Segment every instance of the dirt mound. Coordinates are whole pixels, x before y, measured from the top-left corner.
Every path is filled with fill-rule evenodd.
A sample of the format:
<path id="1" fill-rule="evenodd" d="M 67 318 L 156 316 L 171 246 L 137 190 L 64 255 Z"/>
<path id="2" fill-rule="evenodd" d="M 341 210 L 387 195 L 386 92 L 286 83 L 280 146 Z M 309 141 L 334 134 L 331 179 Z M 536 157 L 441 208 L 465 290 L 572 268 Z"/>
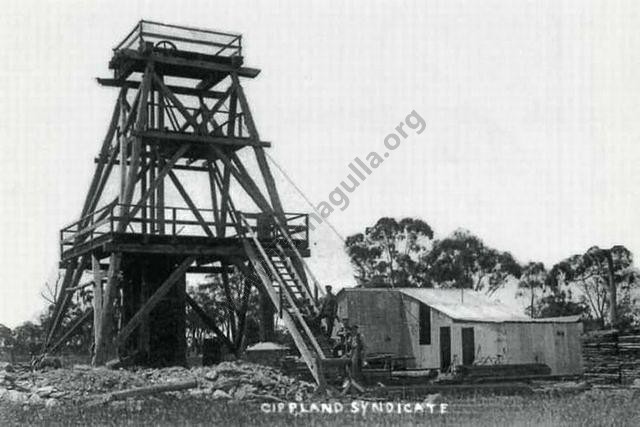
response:
<path id="1" fill-rule="evenodd" d="M 173 367 L 156 369 L 138 368 L 112 370 L 107 368 L 95 368 L 85 365 L 77 365 L 69 369 L 49 369 L 41 371 L 34 371 L 9 365 L 0 366 L 0 400 L 26 404 L 53 406 L 65 401 L 79 401 L 112 400 L 115 395 L 130 395 L 122 391 L 135 390 L 134 394 L 145 395 L 149 393 L 148 389 L 163 385 L 180 384 L 191 384 L 180 391 L 168 391 L 178 397 L 198 396 L 213 399 L 283 401 L 301 401 L 308 398 L 315 388 L 313 384 L 295 379 L 283 374 L 276 369 L 246 362 L 224 362 L 216 366 L 191 368 Z"/>

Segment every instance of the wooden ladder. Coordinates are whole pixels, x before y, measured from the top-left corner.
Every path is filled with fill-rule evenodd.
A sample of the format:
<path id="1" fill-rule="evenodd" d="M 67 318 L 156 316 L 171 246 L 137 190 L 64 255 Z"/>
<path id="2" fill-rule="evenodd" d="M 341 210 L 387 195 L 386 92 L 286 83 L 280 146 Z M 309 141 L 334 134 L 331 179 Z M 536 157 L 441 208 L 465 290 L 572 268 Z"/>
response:
<path id="1" fill-rule="evenodd" d="M 276 235 L 271 242 L 261 242 L 244 217 L 239 213 L 244 230 L 243 246 L 248 257 L 276 309 L 293 339 L 305 363 L 308 367 L 317 384 L 322 388 L 326 386 L 323 370 L 323 364 L 328 358 L 328 349 L 321 346 L 309 325 L 309 321 L 319 314 L 318 295 L 323 293 L 317 281 L 312 275 L 287 232 L 276 219 Z M 296 263 L 309 273 L 312 283 L 311 287 L 304 279 L 301 272 L 296 267 Z"/>

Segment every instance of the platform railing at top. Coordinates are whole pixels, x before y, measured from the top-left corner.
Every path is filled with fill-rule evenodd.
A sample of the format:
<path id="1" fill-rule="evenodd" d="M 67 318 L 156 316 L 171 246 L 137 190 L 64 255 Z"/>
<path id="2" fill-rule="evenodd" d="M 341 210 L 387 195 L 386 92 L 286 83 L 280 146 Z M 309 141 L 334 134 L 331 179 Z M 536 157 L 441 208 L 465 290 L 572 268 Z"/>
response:
<path id="1" fill-rule="evenodd" d="M 208 237 L 221 237 L 218 232 L 224 230 L 224 236 L 230 238 L 238 237 L 236 224 L 229 218 L 223 223 L 216 219 L 222 217 L 222 212 L 211 209 L 197 209 L 200 219 L 189 207 L 166 207 L 162 209 L 151 209 L 150 205 L 139 209 L 134 216 L 130 217 L 128 213 L 132 210 L 133 206 L 120 204 L 114 202 L 86 215 L 60 231 L 60 249 L 62 254 L 67 250 L 110 233 L 179 236 Z M 288 234 L 298 244 L 308 248 L 309 234 L 309 226 L 308 215 L 303 213 L 285 213 L 286 225 Z M 268 214 L 243 213 L 254 231 L 258 232 Z M 123 231 L 119 229 L 121 223 L 126 225 Z"/>
<path id="2" fill-rule="evenodd" d="M 161 42 L 166 42 L 160 46 L 165 49 L 175 49 L 183 51 L 196 52 L 209 55 L 228 57 L 242 55 L 242 35 L 212 30 L 160 23 L 151 21 L 141 20 L 123 40 L 114 48 L 114 52 L 127 49 L 137 49 L 145 42 L 152 42 L 154 46 Z"/>

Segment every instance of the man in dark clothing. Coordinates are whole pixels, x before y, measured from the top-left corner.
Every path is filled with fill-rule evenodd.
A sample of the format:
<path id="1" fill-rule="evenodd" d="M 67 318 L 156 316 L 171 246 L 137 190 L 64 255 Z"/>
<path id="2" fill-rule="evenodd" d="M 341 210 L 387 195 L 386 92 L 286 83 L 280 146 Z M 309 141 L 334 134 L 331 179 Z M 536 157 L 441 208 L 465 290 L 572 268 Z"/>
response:
<path id="1" fill-rule="evenodd" d="M 320 313 L 318 317 L 319 322 L 323 319 L 325 319 L 327 327 L 326 330 L 327 337 L 331 337 L 336 317 L 337 309 L 337 301 L 336 297 L 332 292 L 332 287 L 328 285 L 325 287 L 326 293 L 322 301 L 320 309 Z"/>
<path id="2" fill-rule="evenodd" d="M 339 357 L 344 356 L 348 353 L 348 349 L 351 330 L 351 328 L 349 325 L 349 318 L 342 318 L 341 326 L 337 333 L 338 341 L 333 350 L 334 357 Z"/>
<path id="3" fill-rule="evenodd" d="M 357 325 L 351 325 L 350 344 L 350 353 L 349 353 L 351 361 L 350 368 L 350 377 L 358 382 L 361 378 L 364 355 L 364 343 L 363 338 L 359 331 Z"/>

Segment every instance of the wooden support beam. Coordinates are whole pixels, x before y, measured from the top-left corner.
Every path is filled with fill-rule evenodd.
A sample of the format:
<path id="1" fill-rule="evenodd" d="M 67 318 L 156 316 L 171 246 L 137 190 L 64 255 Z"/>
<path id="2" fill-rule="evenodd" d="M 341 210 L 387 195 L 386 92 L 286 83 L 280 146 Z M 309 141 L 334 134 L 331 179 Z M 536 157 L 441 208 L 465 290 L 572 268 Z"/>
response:
<path id="1" fill-rule="evenodd" d="M 198 123 L 191 114 L 177 97 L 169 90 L 161 79 L 154 75 L 154 82 L 164 97 L 170 100 L 173 104 L 179 111 L 185 119 L 193 128 L 196 132 L 198 129 Z"/>
<path id="2" fill-rule="evenodd" d="M 190 264 L 194 262 L 195 258 L 194 256 L 189 256 L 181 262 L 178 266 L 131 319 L 127 324 L 120 332 L 117 337 L 116 342 L 118 346 L 124 344 L 129 336 L 139 325 L 144 318 L 144 317 L 148 316 L 155 307 L 166 295 L 175 284 L 186 272 Z"/>
<path id="3" fill-rule="evenodd" d="M 235 137 L 235 125 L 237 109 L 237 94 L 234 89 L 230 97 L 229 110 L 227 130 L 227 136 L 231 137 Z M 230 88 L 234 87 L 232 84 Z"/>
<path id="4" fill-rule="evenodd" d="M 186 142 L 204 144 L 215 144 L 240 148 L 248 146 L 253 146 L 265 147 L 267 148 L 271 146 L 270 142 L 256 140 L 248 138 L 232 138 L 223 136 L 198 135 L 176 132 L 154 131 L 149 130 L 141 132 L 137 131 L 132 132 L 133 136 L 154 140 L 171 141 Z"/>
<path id="5" fill-rule="evenodd" d="M 133 218 L 153 191 L 164 181 L 164 177 L 171 171 L 171 169 L 178 159 L 182 157 L 186 151 L 190 148 L 190 144 L 185 144 L 178 149 L 171 158 L 158 173 L 154 182 L 150 183 L 149 187 L 145 193 L 141 195 L 140 199 L 132 209 L 127 213 L 127 218 Z M 128 220 L 124 220 L 124 228 L 128 224 Z"/>
<path id="6" fill-rule="evenodd" d="M 111 357 L 110 356 L 114 353 L 114 349 L 112 345 L 112 336 L 114 329 L 113 321 L 114 303 L 117 291 L 120 272 L 120 266 L 122 257 L 122 253 L 112 253 L 110 257 L 110 263 L 107 277 L 107 281 L 103 296 L 102 313 L 100 323 L 100 329 L 94 332 L 95 336 L 95 351 L 92 362 L 94 366 L 104 365 Z"/>
<path id="7" fill-rule="evenodd" d="M 201 225 L 208 237 L 215 237 L 202 215 L 180 182 L 175 174 L 171 171 L 169 171 L 168 174 L 174 185 L 183 198 L 194 215 L 198 221 Z"/>
<path id="8" fill-rule="evenodd" d="M 87 256 L 83 256 L 78 264 L 70 270 L 70 279 L 67 283 L 63 278 L 63 285 L 67 284 L 60 289 L 59 299 L 51 325 L 47 338 L 45 341 L 45 346 L 48 346 L 53 338 L 63 319 L 73 296 L 73 292 L 66 292 L 66 289 L 76 287 L 80 281 L 83 273 L 87 266 L 89 261 Z"/>
<path id="9" fill-rule="evenodd" d="M 49 325 L 46 336 L 41 349 L 43 353 L 50 342 L 57 329 L 57 325 L 55 324 L 55 319 L 58 317 L 58 313 L 61 309 L 65 298 L 68 293 L 66 291 L 72 279 L 73 273 L 77 267 L 77 263 L 75 260 L 67 265 L 63 276 L 63 280 L 57 295 L 52 318 L 54 319 L 54 321 Z"/>
<path id="10" fill-rule="evenodd" d="M 92 200 L 87 213 L 93 212 L 98 204 L 109 178 L 114 165 L 118 162 L 119 163 L 116 159 L 118 155 L 119 151 L 119 145 L 115 145 L 111 150 L 103 172 L 102 176 Z"/>
<path id="11" fill-rule="evenodd" d="M 125 197 L 127 173 L 128 140 L 128 138 L 124 130 L 127 119 L 127 114 L 121 114 L 120 129 L 118 136 L 120 167 L 119 203 L 124 203 Z M 120 98 L 121 111 L 125 111 L 124 105 L 126 101 L 126 97 L 122 96 Z"/>
<path id="12" fill-rule="evenodd" d="M 109 149 L 117 128 L 118 122 L 120 118 L 121 111 L 119 102 L 116 101 L 107 133 L 103 141 L 99 156 L 102 157 L 106 157 L 109 153 Z M 91 203 L 96 197 L 96 191 L 103 175 L 104 164 L 97 164 L 89 190 L 80 216 L 83 217 L 89 212 Z M 126 92 L 126 89 L 121 89 L 119 97 Z"/>
<path id="13" fill-rule="evenodd" d="M 101 331 L 101 321 L 103 302 L 103 295 L 102 280 L 103 272 L 101 268 L 99 260 L 93 253 L 91 256 L 92 261 L 93 281 L 93 320 L 94 342 L 94 349 L 97 344 L 96 335 L 97 337 L 96 331 Z"/>
<path id="14" fill-rule="evenodd" d="M 52 345 L 47 349 L 47 353 L 53 353 L 78 331 L 78 329 L 82 326 L 89 320 L 93 317 L 93 309 L 89 308 L 81 315 L 77 318 L 75 320 L 66 332 Z"/>
<path id="15" fill-rule="evenodd" d="M 180 164 L 176 164 L 171 168 L 174 170 L 180 170 L 194 172 L 207 172 L 208 168 L 205 166 L 197 166 Z M 143 158 L 147 158 L 150 161 L 154 160 L 152 158 L 147 156 L 143 156 Z M 119 165 L 120 163 L 117 159 L 114 163 L 114 165 Z M 154 177 L 149 179 L 150 183 L 156 178 Z M 98 162 L 100 161 L 97 157 L 94 161 Z M 150 172 L 153 168 L 153 165 L 149 170 Z M 131 162 L 126 162 L 128 166 Z"/>
<path id="16" fill-rule="evenodd" d="M 208 90 L 201 90 L 196 88 L 192 88 L 172 85 L 167 85 L 167 88 L 176 94 L 184 95 L 201 96 L 208 99 L 217 99 L 225 96 L 224 92 Z M 121 80 L 106 78 L 97 78 L 96 80 L 100 85 L 108 87 L 123 87 L 136 89 L 140 86 L 141 82 L 128 80 Z"/>
<path id="17" fill-rule="evenodd" d="M 235 152 L 230 155 L 232 164 L 231 171 L 236 179 L 241 185 L 257 205 L 263 212 L 273 214 L 274 210 L 262 193 L 260 189 L 246 169 L 236 154 Z M 227 159 L 223 159 L 224 162 Z"/>
<path id="18" fill-rule="evenodd" d="M 203 108 L 202 117 L 203 115 L 203 123 L 209 122 L 213 117 L 216 112 L 221 108 L 228 97 L 232 94 L 233 88 L 234 87 L 230 86 L 225 93 L 225 97 L 220 99 L 213 105 L 211 109 L 206 109 L 206 105 L 202 104 Z"/>
<path id="19" fill-rule="evenodd" d="M 131 166 L 129 166 L 126 180 L 124 195 L 120 202 L 125 206 L 121 206 L 122 213 L 125 214 L 132 199 L 134 193 L 137 173 L 140 166 L 140 159 L 142 144 L 140 138 L 133 138 L 131 142 L 131 151 L 130 158 Z M 152 77 L 156 77 L 153 71 L 153 64 L 149 63 L 146 69 L 139 92 L 140 92 L 137 113 L 137 117 L 135 125 L 135 130 L 139 132 L 147 128 L 148 113 L 147 109 L 148 103 L 148 98 Z M 127 224 L 119 223 L 117 231 L 122 232 Z M 121 167 L 124 167 L 124 162 L 121 158 Z"/>
<path id="20" fill-rule="evenodd" d="M 204 115 L 203 116 L 202 124 L 209 122 L 213 116 L 222 106 L 231 93 L 232 89 L 231 87 L 224 92 L 222 97 L 213 105 L 211 109 L 207 107 L 202 96 L 198 96 L 200 103 L 200 109 L 194 114 L 194 119 L 197 119 L 200 115 Z M 184 132 L 188 126 L 188 123 L 184 123 L 178 131 Z"/>
<path id="21" fill-rule="evenodd" d="M 262 148 L 254 145 L 254 151 L 268 191 L 271 200 L 271 204 L 276 214 L 284 222 L 283 208 L 277 190 L 274 179 Z M 256 141 L 260 140 L 259 134 L 251 113 L 250 108 L 237 74 L 232 73 L 231 76 L 245 120 L 250 136 Z"/>
<path id="22" fill-rule="evenodd" d="M 213 219 L 216 226 L 216 236 L 221 236 L 221 230 L 222 224 L 220 224 L 220 219 L 215 181 L 213 167 L 210 161 L 206 161 L 206 166 L 208 177 L 212 206 Z"/>
<path id="23" fill-rule="evenodd" d="M 138 116 L 138 107 L 140 99 L 141 92 L 142 91 L 138 90 L 134 99 L 134 101 L 130 109 L 129 108 L 129 113 L 125 122 L 121 130 L 122 133 L 127 134 L 134 122 Z M 126 98 L 125 101 L 126 104 Z"/>
<path id="24" fill-rule="evenodd" d="M 230 189 L 230 168 L 226 167 L 225 166 L 221 180 L 219 183 L 222 196 L 221 205 L 221 211 L 220 220 L 222 224 L 226 223 L 227 215 L 229 211 Z M 226 233 L 226 227 L 222 227 L 220 237 L 225 237 Z"/>
<path id="25" fill-rule="evenodd" d="M 255 182 L 248 173 L 240 161 L 234 153 L 231 154 L 232 158 L 237 158 L 237 163 L 233 164 L 227 155 L 217 148 L 214 148 L 216 154 L 223 162 L 225 166 L 225 172 L 230 172 L 247 193 L 261 210 L 267 213 L 273 213 L 273 210 Z M 223 198 L 225 193 L 223 191 Z"/>
<path id="26" fill-rule="evenodd" d="M 260 73 L 259 69 L 244 67 L 236 67 L 229 65 L 222 64 L 210 61 L 200 61 L 167 56 L 159 54 L 146 54 L 144 55 L 135 50 L 128 49 L 118 51 L 120 55 L 125 56 L 131 59 L 142 61 L 153 61 L 159 64 L 173 65 L 197 68 L 202 70 L 217 71 L 232 73 L 237 73 L 238 76 L 249 78 L 255 78 Z"/>
<path id="27" fill-rule="evenodd" d="M 229 339 L 219 328 L 216 324 L 213 318 L 210 317 L 197 303 L 190 295 L 186 294 L 185 297 L 187 303 L 209 329 L 216 334 L 219 338 L 223 340 L 225 345 L 227 345 L 229 349 L 235 349 L 234 345 Z"/>
<path id="28" fill-rule="evenodd" d="M 313 377 L 320 387 L 324 387 L 325 381 L 319 366 L 320 362 L 310 349 L 300 332 L 293 318 L 287 310 L 280 310 L 280 299 L 273 286 L 271 279 L 260 261 L 249 239 L 242 239 L 246 254 L 258 276 L 263 289 L 269 296 L 276 309 L 283 314 L 282 318 L 283 322 L 289 331 L 303 359 L 309 368 Z"/>

